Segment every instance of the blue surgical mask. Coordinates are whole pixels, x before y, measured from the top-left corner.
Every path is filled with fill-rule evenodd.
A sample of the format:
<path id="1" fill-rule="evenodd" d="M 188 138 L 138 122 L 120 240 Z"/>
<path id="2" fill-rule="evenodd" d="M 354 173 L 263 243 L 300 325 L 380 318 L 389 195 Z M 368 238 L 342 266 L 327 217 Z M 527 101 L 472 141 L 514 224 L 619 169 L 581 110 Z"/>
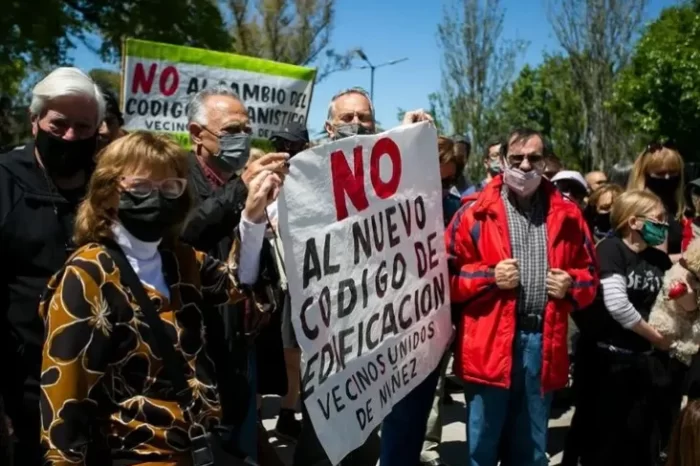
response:
<path id="1" fill-rule="evenodd" d="M 219 137 L 219 152 L 217 155 L 232 171 L 236 172 L 244 168 L 250 156 L 251 140 L 251 136 L 246 133 L 238 133 L 234 134 L 225 134 Z"/>

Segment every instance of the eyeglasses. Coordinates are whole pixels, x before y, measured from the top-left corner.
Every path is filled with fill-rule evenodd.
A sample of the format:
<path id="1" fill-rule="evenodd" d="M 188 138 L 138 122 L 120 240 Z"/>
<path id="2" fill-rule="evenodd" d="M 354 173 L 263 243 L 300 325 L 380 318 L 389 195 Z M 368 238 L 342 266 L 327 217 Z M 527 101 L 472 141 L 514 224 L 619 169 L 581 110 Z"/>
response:
<path id="1" fill-rule="evenodd" d="M 338 115 L 337 119 L 345 123 L 351 123 L 357 117 L 358 121 L 364 123 L 369 123 L 373 122 L 373 116 L 371 112 L 359 112 L 354 111 L 350 112 L 344 112 Z"/>
<path id="2" fill-rule="evenodd" d="M 554 183 L 558 190 L 563 193 L 567 193 L 573 196 L 578 197 L 584 197 L 587 193 L 586 189 L 581 186 L 579 182 L 568 180 L 559 180 Z"/>
<path id="3" fill-rule="evenodd" d="M 176 199 L 180 197 L 184 194 L 187 184 L 187 180 L 183 178 L 169 178 L 159 181 L 154 181 L 147 178 L 133 177 L 122 177 L 121 179 L 124 183 L 124 188 L 136 197 L 143 198 L 150 196 L 155 189 L 159 190 L 163 197 L 170 199 Z"/>
<path id="4" fill-rule="evenodd" d="M 529 163 L 533 168 L 538 169 L 543 169 L 545 165 L 545 160 L 542 154 L 511 154 L 506 156 L 506 160 L 509 165 L 514 168 L 522 165 L 523 161 L 527 159 Z"/>
<path id="5" fill-rule="evenodd" d="M 214 136 L 220 138 L 226 135 L 232 135 L 244 133 L 249 135 L 252 134 L 252 129 L 249 125 L 245 125 L 238 123 L 233 124 L 221 129 L 218 133 L 211 130 L 207 126 L 202 126 L 202 128 Z"/>

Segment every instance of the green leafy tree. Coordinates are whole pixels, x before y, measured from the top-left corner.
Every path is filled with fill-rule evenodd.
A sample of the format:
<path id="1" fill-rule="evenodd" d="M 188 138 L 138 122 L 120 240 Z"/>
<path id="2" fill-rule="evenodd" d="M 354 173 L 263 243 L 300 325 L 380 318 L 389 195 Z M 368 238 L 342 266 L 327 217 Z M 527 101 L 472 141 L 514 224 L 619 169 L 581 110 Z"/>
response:
<path id="1" fill-rule="evenodd" d="M 104 69 L 93 69 L 88 73 L 95 83 L 99 85 L 102 89 L 110 91 L 117 96 L 119 96 L 121 81 L 120 72 Z"/>
<path id="2" fill-rule="evenodd" d="M 68 52 L 81 40 L 107 61 L 118 61 L 122 39 L 127 36 L 150 40 L 222 50 L 230 49 L 231 41 L 220 11 L 214 3 L 209 0 L 37 0 L 32 2 L 12 1 L 3 6 L 3 13 L 0 17 L 0 76 L 9 72 L 7 67 L 36 67 L 45 63 L 56 65 L 66 62 Z"/>
<path id="3" fill-rule="evenodd" d="M 574 88 L 572 72 L 569 59 L 560 56 L 548 56 L 537 69 L 526 65 L 511 86 L 502 96 L 499 108 L 497 125 L 503 133 L 514 126 L 527 126 L 541 131 L 552 144 L 554 150 L 568 168 L 575 169 L 584 169 L 586 153 L 583 149 L 583 139 L 584 121 L 579 96 Z"/>
<path id="4" fill-rule="evenodd" d="M 646 28 L 637 46 L 630 64 L 622 73 L 615 87 L 612 106 L 640 136 L 640 140 L 647 142 L 651 140 L 673 139 L 686 159 L 700 160 L 700 146 L 697 142 L 697 132 L 700 127 L 700 0 L 685 5 L 668 8 L 661 13 L 660 17 Z"/>
<path id="5" fill-rule="evenodd" d="M 338 53 L 329 47 L 332 28 L 335 15 L 335 0 L 228 0 L 222 3 L 226 18 L 231 16 L 230 27 L 233 43 L 233 51 L 240 54 L 300 65 L 318 64 L 317 82 L 334 72 L 350 68 L 352 62 L 357 56 L 357 47 L 342 53 Z"/>

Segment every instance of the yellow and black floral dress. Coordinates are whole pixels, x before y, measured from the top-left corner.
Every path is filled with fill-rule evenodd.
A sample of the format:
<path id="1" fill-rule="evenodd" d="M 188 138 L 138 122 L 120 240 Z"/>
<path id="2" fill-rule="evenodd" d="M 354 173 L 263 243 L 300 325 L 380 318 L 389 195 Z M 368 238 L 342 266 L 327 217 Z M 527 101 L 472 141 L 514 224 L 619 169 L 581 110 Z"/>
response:
<path id="1" fill-rule="evenodd" d="M 99 244 L 90 244 L 78 250 L 59 273 L 51 279 L 40 309 L 46 328 L 41 379 L 41 435 L 47 466 L 99 466 L 121 460 L 121 464 L 158 464 L 187 465 L 189 461 L 188 423 L 184 419 L 160 359 L 154 355 L 155 340 L 131 292 L 121 284 L 119 271 L 105 249 Z M 236 302 L 246 297 L 242 287 L 237 284 L 235 267 L 220 262 L 185 245 L 177 245 L 170 249 L 160 248 L 164 274 L 170 293 L 170 300 L 148 285 L 146 289 L 176 347 L 186 363 L 183 370 L 195 397 L 192 412 L 195 422 L 208 428 L 219 423 L 221 413 L 214 376 L 214 367 L 205 350 L 202 310 L 217 305 Z"/>

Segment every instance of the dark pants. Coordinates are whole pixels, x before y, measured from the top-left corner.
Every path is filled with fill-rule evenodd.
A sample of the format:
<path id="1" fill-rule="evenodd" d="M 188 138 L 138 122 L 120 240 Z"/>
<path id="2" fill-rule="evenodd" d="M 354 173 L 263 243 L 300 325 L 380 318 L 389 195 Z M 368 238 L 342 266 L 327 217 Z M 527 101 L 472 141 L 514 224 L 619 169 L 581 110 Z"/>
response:
<path id="1" fill-rule="evenodd" d="M 427 422 L 435 394 L 441 367 L 440 363 L 437 368 L 409 393 L 394 406 L 390 414 L 383 420 L 381 435 L 381 466 L 392 466 L 417 465 L 420 461 L 420 456 L 425 436 Z"/>
<path id="2" fill-rule="evenodd" d="M 651 466 L 656 464 L 660 454 L 666 447 L 673 424 L 679 412 L 682 395 L 683 382 L 687 369 L 664 353 L 656 353 L 649 355 L 616 353 L 597 347 L 594 342 L 581 342 L 577 350 L 575 378 L 576 408 L 565 453 L 565 464 L 575 464 L 575 457 L 579 455 L 582 466 Z"/>
<path id="3" fill-rule="evenodd" d="M 14 462 L 15 466 L 41 466 L 43 463 L 42 453 L 43 451 L 40 444 L 40 419 L 39 402 L 34 399 L 24 401 L 24 410 L 20 413 L 8 407 L 8 412 L 14 412 L 11 416 L 15 437 L 18 441 L 14 446 Z"/>
<path id="4" fill-rule="evenodd" d="M 331 463 L 322 446 L 315 432 L 304 403 L 302 403 L 302 430 L 295 449 L 293 461 L 293 466 L 331 466 Z M 377 463 L 379 456 L 379 438 L 376 430 L 371 434 L 363 445 L 350 453 L 342 460 L 339 466 L 372 466 Z"/>

